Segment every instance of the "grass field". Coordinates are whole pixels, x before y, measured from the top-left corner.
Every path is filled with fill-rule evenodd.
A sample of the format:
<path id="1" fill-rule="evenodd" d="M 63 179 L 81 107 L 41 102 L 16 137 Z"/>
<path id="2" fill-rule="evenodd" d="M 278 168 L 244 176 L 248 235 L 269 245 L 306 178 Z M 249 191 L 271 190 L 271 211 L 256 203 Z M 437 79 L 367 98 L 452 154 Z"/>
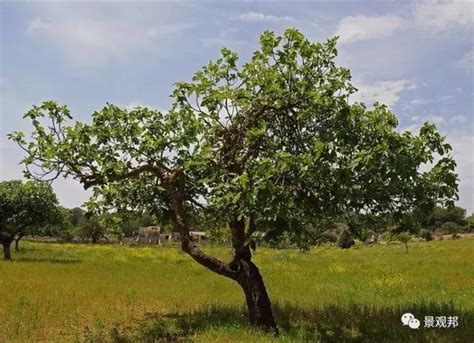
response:
<path id="1" fill-rule="evenodd" d="M 113 245 L 54 244 L 22 242 L 23 251 L 13 256 L 14 262 L 0 262 L 0 342 L 32 342 L 39 341 L 76 342 L 194 341 L 201 342 L 268 342 L 274 338 L 250 330 L 246 323 L 243 294 L 238 286 L 231 281 L 205 270 L 180 251 L 177 246 L 133 248 Z M 290 250 L 258 249 L 254 257 L 266 281 L 282 334 L 278 340 L 288 342 L 426 342 L 474 342 L 474 239 L 411 243 L 409 254 L 405 254 L 401 245 L 361 246 L 346 251 L 331 247 L 316 248 L 307 253 Z M 424 315 L 441 316 L 459 316 L 459 328 L 423 328 Z M 410 311 L 423 323 L 419 330 L 413 330 L 401 324 L 400 315 Z M 226 247 L 205 247 L 225 259 L 230 257 L 230 249 Z"/>

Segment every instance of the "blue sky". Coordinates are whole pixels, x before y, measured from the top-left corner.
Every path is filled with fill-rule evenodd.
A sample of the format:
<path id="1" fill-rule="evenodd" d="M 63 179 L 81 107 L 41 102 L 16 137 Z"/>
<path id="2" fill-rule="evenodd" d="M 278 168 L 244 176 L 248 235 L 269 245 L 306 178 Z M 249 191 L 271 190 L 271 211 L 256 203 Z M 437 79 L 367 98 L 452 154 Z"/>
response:
<path id="1" fill-rule="evenodd" d="M 386 103 L 400 119 L 400 128 L 415 131 L 426 120 L 433 122 L 453 146 L 460 179 L 460 205 L 474 212 L 474 101 L 474 4 L 466 2 L 346 2 L 329 3 L 257 2 L 105 3 L 71 3 L 59 2 L 37 3 L 1 2 L 0 119 L 0 179 L 21 178 L 20 149 L 6 139 L 6 134 L 14 130 L 29 130 L 29 124 L 20 118 L 34 104 L 50 99 L 69 105 L 76 118 L 87 121 L 92 112 L 109 102 L 124 106 L 144 105 L 164 109 L 169 105 L 169 96 L 173 82 L 189 79 L 193 73 L 208 61 L 217 57 L 221 47 L 225 46 L 238 52 L 242 61 L 246 60 L 256 48 L 259 34 L 267 29 L 281 33 L 286 27 L 298 27 L 310 40 L 320 41 L 335 35 L 340 35 L 338 63 L 351 69 L 354 83 L 360 92 L 351 99 L 369 104 L 375 101 Z M 79 206 L 87 197 L 87 193 L 74 180 L 60 180 L 53 184 L 62 204 L 68 207 Z"/>

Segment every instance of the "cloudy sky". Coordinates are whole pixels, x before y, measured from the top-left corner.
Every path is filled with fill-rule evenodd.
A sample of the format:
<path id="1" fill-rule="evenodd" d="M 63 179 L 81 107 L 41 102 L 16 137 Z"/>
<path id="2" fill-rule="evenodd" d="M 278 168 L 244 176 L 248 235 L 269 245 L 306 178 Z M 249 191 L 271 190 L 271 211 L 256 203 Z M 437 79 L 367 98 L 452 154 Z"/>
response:
<path id="1" fill-rule="evenodd" d="M 189 79 L 195 71 L 208 61 L 217 57 L 221 47 L 225 46 L 238 52 L 244 62 L 256 48 L 259 34 L 267 29 L 281 33 L 286 27 L 298 27 L 310 40 L 320 41 L 335 35 L 339 36 L 339 64 L 351 68 L 354 82 L 360 92 L 352 99 L 370 104 L 376 100 L 387 104 L 400 119 L 400 129 L 415 131 L 425 120 L 435 123 L 453 146 L 460 180 L 460 205 L 474 212 L 474 102 L 474 4 L 467 2 L 347 2 L 303 3 L 287 2 L 259 3 L 252 2 L 122 3 L 69 3 L 59 2 L 37 3 L 1 3 L 0 118 L 0 180 L 21 178 L 21 150 L 6 139 L 6 134 L 14 130 L 29 130 L 28 123 L 21 119 L 24 112 L 34 104 L 50 99 L 69 105 L 76 118 L 87 120 L 92 112 L 109 102 L 125 106 L 144 105 L 165 109 L 169 106 L 169 96 L 173 82 Z M 60 180 L 54 186 L 63 205 L 68 207 L 79 206 L 87 197 L 87 193 L 72 180 Z"/>

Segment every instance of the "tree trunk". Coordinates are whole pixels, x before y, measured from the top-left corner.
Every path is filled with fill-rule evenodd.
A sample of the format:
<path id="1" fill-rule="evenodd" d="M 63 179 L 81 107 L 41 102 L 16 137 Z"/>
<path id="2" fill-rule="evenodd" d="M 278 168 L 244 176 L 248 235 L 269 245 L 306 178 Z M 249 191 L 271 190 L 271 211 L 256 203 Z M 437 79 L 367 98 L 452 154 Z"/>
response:
<path id="1" fill-rule="evenodd" d="M 18 252 L 19 252 L 20 248 L 19 250 L 19 242 L 22 238 L 24 235 L 25 234 L 21 233 L 15 238 L 15 251 Z"/>
<path id="2" fill-rule="evenodd" d="M 239 274 L 237 281 L 242 288 L 245 294 L 250 325 L 278 335 L 278 329 L 274 319 L 270 300 L 262 277 L 257 266 L 250 260 L 241 259 L 239 263 Z"/>
<path id="3" fill-rule="evenodd" d="M 11 260 L 11 254 L 10 247 L 11 243 L 2 243 L 3 247 L 4 256 L 4 260 Z"/>
<path id="4" fill-rule="evenodd" d="M 405 252 L 408 253 L 408 244 L 407 243 L 403 244 L 405 245 Z"/>
<path id="5" fill-rule="evenodd" d="M 168 191 L 171 198 L 173 209 L 173 223 L 175 228 L 180 234 L 183 251 L 191 256 L 195 261 L 214 272 L 232 279 L 236 281 L 243 289 L 246 299 L 248 310 L 249 322 L 253 326 L 278 335 L 278 329 L 274 319 L 270 300 L 264 284 L 263 279 L 257 267 L 251 260 L 251 254 L 249 246 L 246 243 L 246 226 L 243 220 L 235 220 L 230 223 L 234 255 L 233 259 L 230 263 L 226 263 L 200 250 L 194 243 L 189 232 L 190 227 L 186 220 L 183 197 L 182 182 L 180 179 L 180 170 L 177 170 L 172 173 L 161 176 L 161 180 Z"/>
<path id="6" fill-rule="evenodd" d="M 251 251 L 249 247 L 246 243 L 246 232 L 251 224 L 250 218 L 246 226 L 245 220 L 235 220 L 229 223 L 232 234 L 232 242 L 234 253 L 233 261 L 229 264 L 230 268 L 238 273 L 236 280 L 242 288 L 245 294 L 250 325 L 278 335 L 278 329 L 274 319 L 270 300 L 262 277 L 258 268 L 251 260 Z"/>

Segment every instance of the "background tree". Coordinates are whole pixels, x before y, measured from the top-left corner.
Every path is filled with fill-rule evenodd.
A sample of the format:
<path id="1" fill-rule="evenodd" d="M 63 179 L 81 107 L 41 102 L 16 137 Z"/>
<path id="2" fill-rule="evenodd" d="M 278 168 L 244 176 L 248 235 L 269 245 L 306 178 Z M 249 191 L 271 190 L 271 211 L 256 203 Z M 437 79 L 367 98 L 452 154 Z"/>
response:
<path id="1" fill-rule="evenodd" d="M 473 232 L 474 230 L 474 214 L 471 214 L 470 216 L 466 218 L 467 227 L 467 231 L 469 232 Z"/>
<path id="2" fill-rule="evenodd" d="M 78 226 L 78 225 L 85 217 L 85 212 L 82 208 L 78 207 L 77 207 L 70 209 L 70 221 L 73 226 Z"/>
<path id="3" fill-rule="evenodd" d="M 456 206 L 443 207 L 436 206 L 433 210 L 426 213 L 420 213 L 420 220 L 423 227 L 434 229 L 442 227 L 443 224 L 449 222 L 457 224 L 459 226 L 466 226 L 466 209 Z"/>
<path id="4" fill-rule="evenodd" d="M 408 253 L 408 244 L 410 241 L 412 237 L 412 236 L 410 233 L 406 232 L 402 232 L 400 233 L 395 235 L 394 238 L 403 244 L 405 248 L 405 252 Z"/>
<path id="5" fill-rule="evenodd" d="M 44 234 L 47 236 L 59 238 L 61 241 L 70 242 L 73 240 L 76 228 L 73 222 L 78 223 L 78 222 L 74 220 L 74 210 L 79 208 L 71 209 L 65 208 L 60 206 L 59 211 L 60 209 L 60 218 L 56 224 L 48 229 Z"/>
<path id="6" fill-rule="evenodd" d="M 101 213 L 99 219 L 99 223 L 100 227 L 104 228 L 105 230 L 103 237 L 108 240 L 108 236 L 110 235 L 114 237 L 122 244 L 124 235 L 124 226 L 125 218 L 122 214 L 106 212 L 107 213 Z"/>
<path id="7" fill-rule="evenodd" d="M 431 124 L 424 124 L 418 135 L 397 131 L 397 120 L 387 107 L 376 103 L 371 110 L 360 104 L 348 104 L 348 97 L 357 90 L 351 85 L 349 70 L 336 66 L 336 39 L 330 39 L 323 44 L 310 42 L 296 29 L 288 29 L 282 37 L 266 31 L 260 38 L 260 47 L 247 63 L 238 65 L 238 55 L 224 48 L 218 61 L 211 62 L 195 74 L 190 82 L 178 82 L 172 95 L 174 102 L 169 113 L 139 107 L 129 111 L 110 104 L 93 114 L 91 124 L 66 122 L 72 118 L 67 107 L 49 101 L 33 108 L 24 116 L 32 121 L 33 132 L 29 140 L 20 131 L 10 135 L 26 152 L 25 162 L 27 176 L 53 179 L 61 175 L 71 175 L 87 188 L 93 188 L 96 201 L 115 209 L 139 210 L 168 215 L 181 238 L 182 250 L 203 266 L 238 283 L 244 291 L 251 325 L 277 332 L 269 298 L 259 269 L 252 260 L 251 248 L 253 240 L 263 238 L 271 240 L 287 237 L 304 246 L 308 231 L 314 229 L 321 221 L 349 211 L 373 213 L 403 213 L 414 208 L 430 208 L 437 203 L 451 202 L 457 195 L 455 164 L 449 153 L 451 148 Z M 199 213 L 228 224 L 234 255 L 229 263 L 200 250 L 188 232 L 200 228 Z M 429 162 L 435 163 L 429 171 L 420 171 L 420 166 Z M 41 166 L 48 176 L 30 168 L 33 164 Z"/>
<path id="8" fill-rule="evenodd" d="M 84 219 L 79 223 L 75 232 L 78 238 L 83 241 L 89 241 L 94 244 L 96 244 L 103 238 L 107 239 L 107 229 L 104 225 L 104 223 L 98 215 L 92 215 L 88 216 L 86 215 Z"/>
<path id="9" fill-rule="evenodd" d="M 11 259 L 10 245 L 17 238 L 16 245 L 18 249 L 18 240 L 24 235 L 37 232 L 43 229 L 49 225 L 55 224 L 60 216 L 57 198 L 49 184 L 30 181 L 25 183 L 19 180 L 13 180 L 0 182 L 0 243 L 3 247 L 4 259 L 8 260 Z"/>

